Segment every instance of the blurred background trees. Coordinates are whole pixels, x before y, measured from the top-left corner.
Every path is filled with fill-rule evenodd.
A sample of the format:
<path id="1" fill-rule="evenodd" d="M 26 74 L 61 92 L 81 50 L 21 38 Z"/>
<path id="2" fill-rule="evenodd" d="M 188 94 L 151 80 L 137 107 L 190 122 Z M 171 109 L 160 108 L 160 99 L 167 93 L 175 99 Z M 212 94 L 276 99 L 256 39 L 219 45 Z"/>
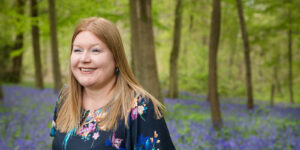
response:
<path id="1" fill-rule="evenodd" d="M 115 0 L 109 1 L 99 0 L 89 1 L 79 0 L 73 1 L 69 0 L 59 1 L 50 0 L 46 1 L 36 0 L 1 0 L 0 5 L 0 60 L 1 68 L 0 72 L 1 84 L 18 84 L 35 86 L 39 88 L 51 87 L 57 90 L 66 82 L 68 72 L 71 36 L 77 22 L 82 18 L 96 16 L 107 18 L 116 24 L 120 30 L 127 56 L 134 72 L 141 84 L 158 98 L 162 99 L 162 93 L 173 98 L 178 97 L 177 91 L 186 91 L 205 95 L 209 95 L 208 100 L 214 99 L 218 101 L 218 97 L 240 97 L 245 98 L 244 105 L 251 109 L 255 104 L 255 100 L 268 100 L 272 106 L 278 102 L 300 103 L 300 97 L 300 66 L 300 1 L 292 0 L 255 0 L 251 1 L 233 0 L 223 0 L 216 11 L 220 11 L 220 39 L 213 42 L 211 34 L 217 30 L 212 24 L 213 0 L 169 0 L 159 1 Z M 218 49 L 213 52 L 214 56 L 215 68 L 210 65 L 212 49 Z M 207 86 L 212 85 L 210 79 L 214 79 L 219 82 L 212 87 Z M 215 75 L 210 70 L 215 70 Z M 212 88 L 216 91 L 211 93 Z"/>
<path id="2" fill-rule="evenodd" d="M 170 70 L 169 74 L 171 75 L 170 78 L 169 83 L 168 96 L 171 98 L 177 98 L 178 96 L 178 58 L 180 50 L 181 37 L 182 11 L 182 0 L 177 0 L 176 5 L 176 7 L 174 13 L 175 17 L 174 21 L 173 38 L 173 44 L 171 53 L 170 58 Z"/>

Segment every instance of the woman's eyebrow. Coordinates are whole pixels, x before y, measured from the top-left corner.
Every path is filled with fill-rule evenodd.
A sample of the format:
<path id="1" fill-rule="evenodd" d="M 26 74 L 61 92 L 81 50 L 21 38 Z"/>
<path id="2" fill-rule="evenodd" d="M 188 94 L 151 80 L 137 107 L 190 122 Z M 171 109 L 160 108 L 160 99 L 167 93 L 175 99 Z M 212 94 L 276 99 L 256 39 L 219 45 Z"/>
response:
<path id="1" fill-rule="evenodd" d="M 95 46 L 100 46 L 100 43 L 95 43 L 93 44 L 92 44 L 88 47 L 91 48 Z M 79 44 L 74 43 L 73 46 L 75 46 L 81 48 L 83 47 Z"/>

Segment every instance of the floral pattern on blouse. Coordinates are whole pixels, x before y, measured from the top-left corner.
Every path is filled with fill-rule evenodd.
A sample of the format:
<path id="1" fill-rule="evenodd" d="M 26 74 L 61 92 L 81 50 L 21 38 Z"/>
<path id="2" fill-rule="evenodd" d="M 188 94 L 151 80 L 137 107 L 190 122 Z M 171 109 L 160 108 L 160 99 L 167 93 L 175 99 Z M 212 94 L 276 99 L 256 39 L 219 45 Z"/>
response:
<path id="1" fill-rule="evenodd" d="M 135 150 L 155 150 L 155 144 L 161 143 L 160 142 L 159 138 L 158 140 L 158 135 L 156 131 L 154 131 L 154 135 L 153 137 L 149 137 L 149 136 L 144 137 L 143 134 L 140 135 L 138 141 L 138 142 L 135 146 Z"/>
<path id="2" fill-rule="evenodd" d="M 143 114 L 147 112 L 148 107 L 146 106 L 148 102 L 146 99 L 140 96 L 139 97 L 138 95 L 137 100 L 134 101 L 134 104 L 132 109 L 131 110 L 131 119 L 133 120 L 137 119 L 137 117 L 139 114 L 141 118 L 145 121 L 144 117 L 143 119 Z"/>
<path id="3" fill-rule="evenodd" d="M 88 111 L 84 111 L 83 115 L 83 119 L 88 113 L 88 115 L 85 120 L 83 124 L 81 129 L 79 131 L 78 135 L 82 137 L 83 140 L 90 140 L 92 138 L 94 140 L 98 140 L 96 139 L 100 136 L 99 134 L 99 130 L 97 120 L 101 115 L 101 109 L 99 109 L 93 112 Z"/>
<path id="4" fill-rule="evenodd" d="M 113 132 L 113 135 L 111 139 L 107 139 L 106 142 L 106 146 L 108 146 L 109 148 L 109 146 L 113 147 L 118 150 L 126 150 L 126 149 L 121 147 L 122 140 L 123 141 L 125 140 L 118 138 L 115 137 L 115 132 Z"/>
<path id="5" fill-rule="evenodd" d="M 57 111 L 57 104 L 54 111 L 54 116 L 50 135 L 54 137 L 52 149 L 56 150 L 69 150 L 100 149 L 107 150 L 112 148 L 116 150 L 174 150 L 175 148 L 172 142 L 164 118 L 158 119 L 154 119 L 154 110 L 153 105 L 151 100 L 142 96 L 137 96 L 132 106 L 131 111 L 129 114 L 129 128 L 126 127 L 124 121 L 120 120 L 118 127 L 115 131 L 107 131 L 104 126 L 100 126 L 98 122 L 106 115 L 110 114 L 103 114 L 100 109 L 93 111 L 83 111 L 81 115 L 81 120 L 80 122 L 82 125 L 77 132 L 72 131 L 72 134 L 59 132 L 55 127 L 56 125 Z"/>

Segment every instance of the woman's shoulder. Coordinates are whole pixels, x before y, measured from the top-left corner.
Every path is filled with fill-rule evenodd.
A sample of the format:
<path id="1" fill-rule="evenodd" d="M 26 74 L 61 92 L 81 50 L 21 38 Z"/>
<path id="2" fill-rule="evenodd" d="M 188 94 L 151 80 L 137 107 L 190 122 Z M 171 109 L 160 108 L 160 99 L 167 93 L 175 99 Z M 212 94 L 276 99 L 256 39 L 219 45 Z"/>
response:
<path id="1" fill-rule="evenodd" d="M 131 110 L 131 116 L 132 120 L 135 120 L 139 115 L 144 121 L 143 117 L 147 116 L 156 118 L 157 119 L 161 119 L 163 116 L 165 110 L 164 109 L 164 105 L 156 99 L 154 97 L 154 100 L 148 96 L 144 94 L 136 94 L 134 98 L 134 99 Z"/>
<path id="2" fill-rule="evenodd" d="M 132 108 L 141 107 L 147 107 L 145 106 L 149 107 L 153 107 L 153 103 L 151 99 L 145 95 L 141 94 L 135 94 L 134 97 Z"/>

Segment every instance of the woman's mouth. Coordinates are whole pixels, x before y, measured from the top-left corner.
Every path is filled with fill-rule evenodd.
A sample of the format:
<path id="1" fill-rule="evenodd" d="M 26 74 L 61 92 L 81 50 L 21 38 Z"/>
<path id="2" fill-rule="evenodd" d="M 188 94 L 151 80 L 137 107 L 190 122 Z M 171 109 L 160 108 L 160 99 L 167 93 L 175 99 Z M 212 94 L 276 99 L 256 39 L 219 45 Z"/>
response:
<path id="1" fill-rule="evenodd" d="M 96 68 L 79 68 L 82 73 L 89 73 L 93 72 Z"/>

